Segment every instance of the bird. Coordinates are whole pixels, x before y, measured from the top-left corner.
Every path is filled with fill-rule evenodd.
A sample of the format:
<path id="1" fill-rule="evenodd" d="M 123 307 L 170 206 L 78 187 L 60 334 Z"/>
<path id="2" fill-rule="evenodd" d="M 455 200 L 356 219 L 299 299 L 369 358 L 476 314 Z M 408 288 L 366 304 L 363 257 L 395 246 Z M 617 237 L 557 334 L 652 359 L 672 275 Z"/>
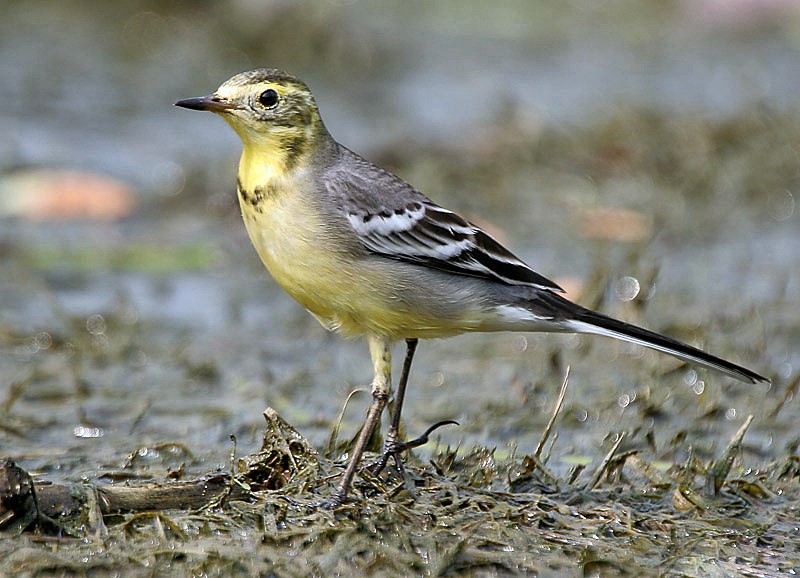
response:
<path id="1" fill-rule="evenodd" d="M 406 352 L 381 459 L 374 471 L 380 471 L 391 456 L 400 468 L 400 453 L 425 442 L 432 429 L 453 421 L 438 422 L 417 439 L 403 442 L 399 433 L 400 417 L 413 357 L 420 339 L 447 337 L 470 332 L 567 332 L 600 335 L 638 344 L 749 383 L 769 383 L 769 379 L 753 371 L 666 336 L 590 310 L 568 300 L 560 286 L 531 268 L 482 228 L 438 204 L 394 174 L 374 164 L 337 142 L 326 128 L 312 92 L 302 80 L 280 69 L 262 68 L 234 75 L 210 95 L 179 100 L 175 106 L 219 114 L 233 129 L 244 144 L 238 167 L 237 194 L 245 227 L 260 258 L 276 282 L 327 329 L 349 337 L 366 336 L 374 368 L 369 409 L 342 477 L 322 506 L 335 508 L 346 502 L 365 451 L 391 395 L 391 345 L 404 339 Z"/>

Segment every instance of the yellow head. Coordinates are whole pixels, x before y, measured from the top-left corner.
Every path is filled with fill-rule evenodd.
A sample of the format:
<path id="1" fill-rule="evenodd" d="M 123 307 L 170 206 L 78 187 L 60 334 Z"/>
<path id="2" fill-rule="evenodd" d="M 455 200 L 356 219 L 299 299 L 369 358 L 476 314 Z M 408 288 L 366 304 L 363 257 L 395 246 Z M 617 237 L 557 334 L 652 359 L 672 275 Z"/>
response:
<path id="1" fill-rule="evenodd" d="M 181 100 L 174 104 L 181 107 L 218 113 L 236 131 L 244 144 L 243 162 L 247 156 L 263 165 L 272 165 L 272 171 L 281 172 L 291 168 L 318 143 L 326 139 L 321 135 L 327 135 L 312 94 L 306 85 L 299 79 L 285 72 L 275 69 L 258 69 L 239 74 L 226 81 L 211 95 Z"/>

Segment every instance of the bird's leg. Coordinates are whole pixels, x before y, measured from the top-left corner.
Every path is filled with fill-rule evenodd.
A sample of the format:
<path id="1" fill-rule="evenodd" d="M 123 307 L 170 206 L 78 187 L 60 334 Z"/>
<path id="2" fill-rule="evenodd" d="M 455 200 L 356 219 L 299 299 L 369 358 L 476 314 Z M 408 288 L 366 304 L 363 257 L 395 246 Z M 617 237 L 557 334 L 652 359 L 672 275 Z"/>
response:
<path id="1" fill-rule="evenodd" d="M 399 455 L 405 448 L 399 438 L 399 431 L 402 408 L 411 366 L 418 342 L 416 338 L 406 339 L 406 354 L 401 375 L 396 392 L 393 411 L 389 428 L 385 440 L 383 453 L 376 463 L 372 467 L 372 473 L 376 475 L 383 470 L 390 456 L 393 457 L 398 474 L 404 479 L 403 467 Z"/>
<path id="2" fill-rule="evenodd" d="M 457 422 L 450 420 L 441 421 L 434 424 L 423 434 L 417 438 L 404 442 L 399 439 L 399 430 L 402 408 L 413 358 L 418 344 L 418 338 L 406 339 L 407 350 L 400 379 L 398 384 L 390 426 L 386 436 L 383 452 L 380 458 L 372 465 L 371 470 L 374 475 L 379 474 L 385 467 L 390 457 L 392 458 L 397 472 L 401 479 L 405 481 L 405 474 L 400 455 L 407 450 L 423 445 L 428 442 L 429 436 L 435 429 L 448 424 L 457 424 Z"/>
<path id="3" fill-rule="evenodd" d="M 391 359 L 390 341 L 384 337 L 369 336 L 369 345 L 374 367 L 374 376 L 372 384 L 372 400 L 364 424 L 358 437 L 349 462 L 342 478 L 330 498 L 322 502 L 323 506 L 333 508 L 342 504 L 346 499 L 353 479 L 358 469 L 359 463 L 376 427 L 380 421 L 380 417 L 390 395 Z"/>

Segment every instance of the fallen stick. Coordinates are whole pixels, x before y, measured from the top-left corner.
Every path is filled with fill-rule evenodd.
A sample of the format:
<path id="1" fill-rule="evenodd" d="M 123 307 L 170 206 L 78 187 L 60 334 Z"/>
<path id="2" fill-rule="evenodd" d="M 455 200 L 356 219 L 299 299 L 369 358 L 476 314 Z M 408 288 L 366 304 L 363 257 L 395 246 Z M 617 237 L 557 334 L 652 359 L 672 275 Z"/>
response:
<path id="1" fill-rule="evenodd" d="M 237 474 L 216 472 L 191 480 L 166 480 L 129 485 L 98 484 L 34 482 L 30 474 L 9 458 L 0 458 L 0 530 L 22 532 L 34 524 L 60 527 L 58 520 L 74 518 L 92 510 L 98 510 L 101 516 L 132 512 L 199 509 L 226 500 L 250 500 L 253 492 L 282 489 L 299 474 L 304 475 L 307 483 L 317 478 L 319 465 L 316 453 L 307 441 L 270 408 L 263 411 L 267 424 L 260 452 L 238 459 Z"/>

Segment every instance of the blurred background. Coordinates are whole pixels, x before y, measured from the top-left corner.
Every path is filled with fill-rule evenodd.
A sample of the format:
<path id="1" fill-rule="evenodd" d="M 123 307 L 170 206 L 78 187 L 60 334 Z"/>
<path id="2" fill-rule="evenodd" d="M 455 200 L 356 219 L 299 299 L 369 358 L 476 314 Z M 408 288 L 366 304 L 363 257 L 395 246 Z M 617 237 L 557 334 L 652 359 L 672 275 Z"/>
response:
<path id="1" fill-rule="evenodd" d="M 244 0 L 115 2 L 0 1 L 0 446 L 32 468 L 73 477 L 137 461 L 171 469 L 183 464 L 228 464 L 228 434 L 237 434 L 243 452 L 257 448 L 262 409 L 269 404 L 322 449 L 349 391 L 367 385 L 371 372 L 366 346 L 329 335 L 271 281 L 248 242 L 235 200 L 235 171 L 241 144 L 221 119 L 172 107 L 179 98 L 205 95 L 237 72 L 258 67 L 280 67 L 304 79 L 313 90 L 329 130 L 341 143 L 396 172 L 440 203 L 485 226 L 537 270 L 565 286 L 580 302 L 702 346 L 774 378 L 773 387 L 753 387 L 679 365 L 667 357 L 597 338 L 527 335 L 478 335 L 422 344 L 405 412 L 410 433 L 441 419 L 458 419 L 462 426 L 440 431 L 443 443 L 498 446 L 498 456 L 531 451 L 547 418 L 567 364 L 573 373 L 555 453 L 597 461 L 609 433 L 632 427 L 653 434 L 657 447 L 681 434 L 707 452 L 724 443 L 750 413 L 757 416 L 748 439 L 755 456 L 769 456 L 797 446 L 795 390 L 800 362 L 800 229 L 796 202 L 800 185 L 800 4 L 791 0 L 668 0 L 587 2 L 501 1 L 306 2 Z M 345 412 L 345 435 L 354 434 L 369 396 L 363 392 Z"/>

